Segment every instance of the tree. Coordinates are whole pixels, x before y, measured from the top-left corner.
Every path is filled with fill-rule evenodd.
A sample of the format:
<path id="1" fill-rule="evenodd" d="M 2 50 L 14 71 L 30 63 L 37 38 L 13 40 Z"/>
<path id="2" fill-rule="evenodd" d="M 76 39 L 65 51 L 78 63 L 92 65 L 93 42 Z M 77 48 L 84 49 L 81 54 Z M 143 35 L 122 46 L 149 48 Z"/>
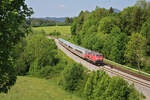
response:
<path id="1" fill-rule="evenodd" d="M 100 100 L 98 98 L 103 95 L 103 93 L 106 89 L 109 83 L 110 78 L 111 79 L 104 71 L 98 71 L 100 70 L 90 73 L 90 76 L 89 76 L 84 88 L 84 93 L 87 99 L 88 100 Z"/>
<path id="2" fill-rule="evenodd" d="M 26 35 L 24 34 L 28 32 L 28 26 L 26 23 L 26 19 L 30 17 L 32 13 L 32 10 L 26 6 L 28 5 L 25 4 L 25 0 L 0 0 L 0 92 L 7 92 L 10 87 L 15 83 L 16 79 L 16 75 L 14 70 L 13 65 L 12 63 L 13 59 L 10 54 L 14 45 L 20 40 L 20 38 L 24 37 Z"/>
<path id="3" fill-rule="evenodd" d="M 140 32 L 142 24 L 145 22 L 146 18 L 146 17 L 144 9 L 140 8 L 142 7 L 137 6 L 133 6 L 131 7 L 126 8 L 120 13 L 121 25 L 120 23 L 121 29 L 121 30 L 129 35 L 130 35 L 135 32 Z"/>
<path id="4" fill-rule="evenodd" d="M 130 23 L 132 26 L 133 30 L 131 31 L 136 32 L 140 32 L 142 24 L 144 23 L 146 18 L 144 10 L 140 7 L 134 7 L 132 14 L 131 12 L 132 16 L 131 23 Z"/>
<path id="5" fill-rule="evenodd" d="M 126 57 L 126 61 L 130 63 L 130 64 L 134 66 L 138 66 L 139 71 L 141 68 L 140 66 L 142 65 L 143 58 L 146 52 L 146 48 L 145 50 L 146 46 L 146 40 L 141 34 L 137 33 L 136 34 L 132 34 L 129 41 L 126 46 L 125 57 Z"/>
<path id="6" fill-rule="evenodd" d="M 141 30 L 141 34 L 147 39 L 147 45 L 148 45 L 147 47 L 148 53 L 150 56 L 150 51 L 148 46 L 149 46 L 150 46 L 150 17 L 143 25 Z"/>
<path id="7" fill-rule="evenodd" d="M 97 82 L 97 86 L 95 86 L 93 94 L 94 96 L 94 100 L 102 100 L 99 98 L 103 97 L 103 94 L 107 88 L 111 80 L 110 76 L 107 74 L 105 73 L 107 72 L 101 71 L 99 79 Z"/>
<path id="8" fill-rule="evenodd" d="M 100 73 L 101 72 L 98 71 L 90 73 L 90 76 L 89 76 L 84 88 L 84 93 L 87 99 L 88 100 L 93 100 L 94 98 L 93 94 L 94 90 L 94 89 L 97 85 L 97 81 L 98 81 L 100 77 Z"/>
<path id="9" fill-rule="evenodd" d="M 66 17 L 65 20 L 65 24 L 67 25 L 71 25 L 73 21 L 73 18 Z"/>
<path id="10" fill-rule="evenodd" d="M 113 47 L 113 43 L 112 45 L 113 41 L 113 38 L 115 38 L 111 35 L 107 34 L 105 39 L 104 44 L 102 51 L 102 52 L 105 57 L 106 58 L 111 59 L 110 55 L 112 47 Z"/>
<path id="11" fill-rule="evenodd" d="M 147 7 L 148 5 L 147 10 L 147 16 L 150 16 L 150 11 L 149 13 L 150 9 L 150 2 L 148 2 Z"/>
<path id="12" fill-rule="evenodd" d="M 99 32 L 103 32 L 105 34 L 109 34 L 111 32 L 112 28 L 117 26 L 118 24 L 119 26 L 119 21 L 117 20 L 120 20 L 116 17 L 109 16 L 107 17 L 103 17 L 105 18 L 101 19 L 99 24 L 98 29 Z"/>
<path id="13" fill-rule="evenodd" d="M 62 74 L 62 77 L 59 84 L 62 85 L 65 90 L 73 91 L 76 90 L 81 79 L 82 80 L 83 79 L 83 75 L 84 71 L 82 65 L 73 63 L 74 64 L 71 64 L 66 67 L 65 68 Z"/>
<path id="14" fill-rule="evenodd" d="M 110 7 L 109 12 L 110 14 L 114 13 L 114 11 L 112 7 Z"/>
<path id="15" fill-rule="evenodd" d="M 123 64 L 125 61 L 124 55 L 126 47 L 124 46 L 127 44 L 128 40 L 128 38 L 126 34 L 121 32 L 119 28 L 117 27 L 115 28 L 111 31 L 111 35 L 112 33 L 114 37 L 115 36 L 112 43 L 112 48 L 111 49 L 110 56 L 111 60 L 121 64 Z"/>
<path id="16" fill-rule="evenodd" d="M 56 65 L 57 61 L 57 56 L 56 58 L 57 52 L 57 47 L 54 41 L 55 40 L 49 39 L 47 39 L 44 35 L 38 34 L 34 35 L 33 35 L 29 37 L 28 37 L 27 41 L 27 45 L 25 46 L 24 53 L 24 58 L 26 65 L 27 69 L 29 69 L 29 73 L 33 75 L 36 75 L 38 71 L 40 71 L 43 67 L 48 66 L 52 66 Z"/>
<path id="17" fill-rule="evenodd" d="M 103 94 L 100 98 L 99 100 L 129 100 L 128 97 L 128 95 L 130 91 L 129 90 L 129 86 L 127 82 L 121 78 L 119 77 L 113 77 L 109 83 L 108 87 L 106 89 Z"/>
<path id="18" fill-rule="evenodd" d="M 135 5 L 140 7 L 146 9 L 147 5 L 147 4 L 146 0 L 137 0 Z"/>

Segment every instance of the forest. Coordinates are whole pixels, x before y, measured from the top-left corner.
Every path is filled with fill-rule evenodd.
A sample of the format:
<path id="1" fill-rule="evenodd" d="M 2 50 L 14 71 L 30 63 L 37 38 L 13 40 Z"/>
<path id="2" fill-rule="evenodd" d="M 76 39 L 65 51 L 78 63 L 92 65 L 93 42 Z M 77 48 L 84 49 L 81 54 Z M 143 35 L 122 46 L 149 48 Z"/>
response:
<path id="1" fill-rule="evenodd" d="M 121 11 L 116 13 L 117 12 L 114 12 L 112 6 L 108 11 L 108 9 L 96 7 L 96 9 L 95 10 L 91 12 L 87 11 L 81 11 L 78 17 L 75 18 L 73 23 L 71 29 L 73 40 L 75 43 L 89 49 L 100 52 L 104 55 L 104 57 L 115 62 L 140 70 L 150 73 L 150 21 L 150 2 L 146 2 L 145 0 L 138 0 L 136 4 L 133 6 L 125 8 Z"/>

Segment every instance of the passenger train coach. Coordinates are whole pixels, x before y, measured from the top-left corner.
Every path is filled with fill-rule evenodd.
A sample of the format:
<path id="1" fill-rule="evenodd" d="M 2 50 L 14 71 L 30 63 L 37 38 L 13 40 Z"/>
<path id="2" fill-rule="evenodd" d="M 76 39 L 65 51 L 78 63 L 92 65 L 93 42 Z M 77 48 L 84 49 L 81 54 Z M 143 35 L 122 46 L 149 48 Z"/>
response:
<path id="1" fill-rule="evenodd" d="M 100 65 L 98 64 L 103 64 L 103 55 L 100 53 L 93 51 L 83 48 L 71 43 L 72 42 L 69 42 L 61 38 L 58 39 L 60 44 L 62 45 L 75 54 L 86 60 L 87 60 L 95 64 Z"/>

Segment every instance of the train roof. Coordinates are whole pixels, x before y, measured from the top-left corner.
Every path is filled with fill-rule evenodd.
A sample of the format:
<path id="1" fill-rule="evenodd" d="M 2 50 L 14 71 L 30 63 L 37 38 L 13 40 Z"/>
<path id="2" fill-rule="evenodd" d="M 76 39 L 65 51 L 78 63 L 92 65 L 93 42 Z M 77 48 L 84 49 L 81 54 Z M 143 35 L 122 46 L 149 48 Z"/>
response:
<path id="1" fill-rule="evenodd" d="M 75 49 L 79 50 L 83 52 L 88 51 L 88 50 L 79 46 L 75 45 L 72 43 L 65 40 L 61 38 L 58 39 L 67 45 Z"/>
<path id="2" fill-rule="evenodd" d="M 61 38 L 57 39 L 63 42 L 63 43 L 73 48 L 83 52 L 83 53 L 88 52 L 102 55 L 102 54 L 97 52 L 86 49 L 82 47 L 76 45 Z"/>

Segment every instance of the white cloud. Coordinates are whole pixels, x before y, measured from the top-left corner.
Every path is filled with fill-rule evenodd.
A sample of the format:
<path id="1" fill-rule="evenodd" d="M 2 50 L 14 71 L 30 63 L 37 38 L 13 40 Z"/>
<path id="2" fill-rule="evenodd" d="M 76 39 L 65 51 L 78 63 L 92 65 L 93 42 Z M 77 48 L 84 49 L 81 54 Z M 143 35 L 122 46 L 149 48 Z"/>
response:
<path id="1" fill-rule="evenodd" d="M 59 7 L 57 8 L 64 8 L 66 6 L 62 4 L 61 4 L 57 6 Z"/>

